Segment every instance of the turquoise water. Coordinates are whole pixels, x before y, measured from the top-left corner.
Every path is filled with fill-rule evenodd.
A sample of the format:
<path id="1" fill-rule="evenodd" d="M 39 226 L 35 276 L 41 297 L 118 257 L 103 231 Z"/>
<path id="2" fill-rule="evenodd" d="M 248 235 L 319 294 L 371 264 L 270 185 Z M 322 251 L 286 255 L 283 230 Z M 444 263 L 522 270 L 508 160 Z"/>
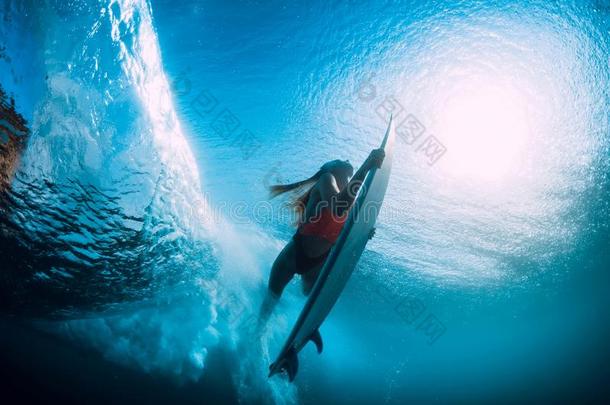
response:
<path id="1" fill-rule="evenodd" d="M 179 389 L 222 374 L 226 401 L 288 403 L 518 400 L 594 397 L 604 392 L 608 373 L 608 207 L 610 7 L 602 1 L 556 2 L 309 2 L 305 4 L 234 2 L 119 1 L 34 4 L 6 1 L 2 10 L 0 80 L 30 124 L 32 133 L 10 193 L 2 202 L 3 312 L 58 338 L 67 346 L 87 350 L 103 359 L 99 370 L 127 370 L 134 396 L 149 389 L 138 376 L 153 375 L 193 401 L 206 393 Z M 258 310 L 272 261 L 293 232 L 290 215 L 279 200 L 267 201 L 266 185 L 309 177 L 323 162 L 340 157 L 358 165 L 380 141 L 390 109 L 400 122 L 392 177 L 376 233 L 344 293 L 321 331 L 326 349 L 320 357 L 311 346 L 304 349 L 295 385 L 265 374 L 304 302 L 297 280 L 289 286 L 262 341 L 253 340 L 246 325 Z M 443 153 L 430 156 L 424 146 L 432 139 Z M 48 363 L 64 362 L 69 375 L 71 361 L 60 355 Z M 210 361 L 221 351 L 225 361 Z"/>

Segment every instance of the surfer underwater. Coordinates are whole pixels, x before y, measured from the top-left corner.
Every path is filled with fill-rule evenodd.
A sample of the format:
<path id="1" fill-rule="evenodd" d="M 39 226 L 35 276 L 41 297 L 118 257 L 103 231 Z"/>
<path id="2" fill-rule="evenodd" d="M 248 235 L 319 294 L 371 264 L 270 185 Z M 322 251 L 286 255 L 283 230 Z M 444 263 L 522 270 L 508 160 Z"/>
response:
<path id="1" fill-rule="evenodd" d="M 297 273 L 301 276 L 304 295 L 309 294 L 332 247 L 340 234 L 348 213 L 369 170 L 381 167 L 385 154 L 384 149 L 374 149 L 355 174 L 352 164 L 345 160 L 335 160 L 327 162 L 312 176 L 305 180 L 291 184 L 270 186 L 271 198 L 289 192 L 300 193 L 291 204 L 297 215 L 297 230 L 293 237 L 279 254 L 273 264 L 269 279 L 267 293 L 260 310 L 259 323 L 266 322 L 286 286 Z"/>

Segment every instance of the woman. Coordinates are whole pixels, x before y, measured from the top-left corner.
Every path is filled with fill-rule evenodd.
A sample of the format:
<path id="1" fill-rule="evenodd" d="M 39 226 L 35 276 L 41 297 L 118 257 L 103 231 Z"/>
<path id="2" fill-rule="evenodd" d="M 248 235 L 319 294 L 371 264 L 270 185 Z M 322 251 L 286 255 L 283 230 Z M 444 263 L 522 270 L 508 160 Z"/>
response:
<path id="1" fill-rule="evenodd" d="M 341 231 L 349 210 L 366 175 L 370 169 L 381 166 L 385 155 L 383 149 L 377 149 L 372 151 L 358 171 L 353 176 L 353 168 L 349 161 L 336 160 L 325 163 L 315 175 L 303 181 L 286 185 L 271 186 L 272 197 L 288 192 L 306 190 L 292 203 L 298 215 L 298 229 L 291 240 L 280 253 L 273 264 L 268 285 L 268 293 L 261 308 L 261 320 L 267 319 L 285 287 L 297 273 L 301 275 L 304 295 L 309 294 L 330 251 Z"/>

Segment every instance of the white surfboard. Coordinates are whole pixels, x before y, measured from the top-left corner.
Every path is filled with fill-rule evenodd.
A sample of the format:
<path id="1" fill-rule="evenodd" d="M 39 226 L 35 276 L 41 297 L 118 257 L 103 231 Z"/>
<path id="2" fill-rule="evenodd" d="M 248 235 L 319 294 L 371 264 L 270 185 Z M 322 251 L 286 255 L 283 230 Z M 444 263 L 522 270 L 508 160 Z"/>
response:
<path id="1" fill-rule="evenodd" d="M 370 170 L 367 175 L 350 211 L 341 233 L 324 264 L 319 276 L 291 332 L 275 362 L 271 363 L 269 377 L 285 370 L 288 374 L 289 378 L 292 382 L 298 370 L 298 354 L 308 341 L 312 340 L 321 354 L 323 346 L 319 328 L 335 304 L 353 271 L 368 241 L 373 235 L 375 223 L 385 195 L 390 176 L 395 135 L 392 119 L 391 117 L 381 146 L 385 151 L 385 157 L 381 167 Z"/>

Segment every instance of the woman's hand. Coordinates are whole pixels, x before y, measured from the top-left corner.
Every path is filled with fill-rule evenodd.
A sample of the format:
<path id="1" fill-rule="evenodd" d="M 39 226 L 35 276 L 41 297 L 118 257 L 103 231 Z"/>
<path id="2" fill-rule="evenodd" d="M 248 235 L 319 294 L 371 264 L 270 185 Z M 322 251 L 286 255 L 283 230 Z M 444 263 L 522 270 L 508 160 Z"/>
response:
<path id="1" fill-rule="evenodd" d="M 338 196 L 338 201 L 347 202 L 349 208 L 353 202 L 368 172 L 373 168 L 380 168 L 385 157 L 385 151 L 381 148 L 379 149 L 374 149 L 353 176 L 346 187 L 342 190 L 340 192 Z"/>
<path id="2" fill-rule="evenodd" d="M 371 151 L 365 162 L 365 164 L 368 170 L 372 169 L 373 168 L 380 168 L 382 164 L 385 157 L 385 153 L 384 149 L 380 148 L 379 149 L 375 149 Z"/>

